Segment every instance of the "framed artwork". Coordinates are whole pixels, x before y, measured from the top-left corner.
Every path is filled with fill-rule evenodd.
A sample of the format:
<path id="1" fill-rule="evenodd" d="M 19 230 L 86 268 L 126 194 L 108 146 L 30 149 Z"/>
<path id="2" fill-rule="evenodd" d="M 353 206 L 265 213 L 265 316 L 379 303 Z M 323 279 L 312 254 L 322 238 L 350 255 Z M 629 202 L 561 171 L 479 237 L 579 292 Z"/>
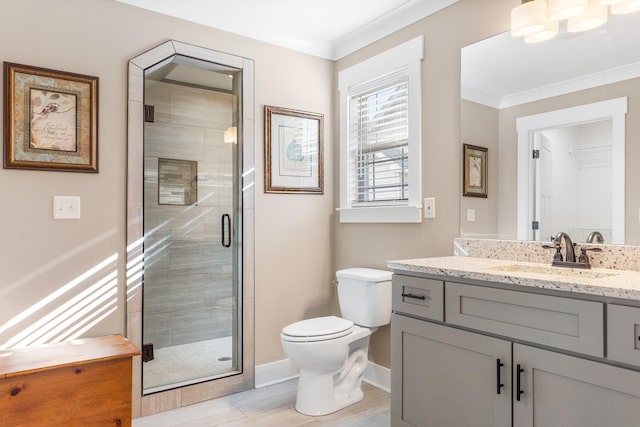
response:
<path id="1" fill-rule="evenodd" d="M 265 106 L 265 193 L 298 193 L 323 194 L 323 115 L 320 114 L 270 106 Z"/>
<path id="2" fill-rule="evenodd" d="M 488 149 L 486 148 L 467 144 L 463 144 L 463 196 L 487 198 L 487 159 Z"/>
<path id="3" fill-rule="evenodd" d="M 97 145 L 98 115 L 98 77 L 89 76 L 11 63 L 4 62 L 4 168 L 10 168 L 98 173 L 98 149 Z"/>

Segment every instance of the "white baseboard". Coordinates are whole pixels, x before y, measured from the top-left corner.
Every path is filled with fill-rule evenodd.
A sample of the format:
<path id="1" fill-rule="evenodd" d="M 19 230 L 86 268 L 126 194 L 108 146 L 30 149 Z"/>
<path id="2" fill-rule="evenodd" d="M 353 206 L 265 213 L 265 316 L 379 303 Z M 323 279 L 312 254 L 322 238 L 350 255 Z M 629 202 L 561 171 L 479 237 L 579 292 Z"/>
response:
<path id="1" fill-rule="evenodd" d="M 298 377 L 298 368 L 289 358 L 274 362 L 255 366 L 255 387 L 259 388 L 290 380 Z M 390 373 L 390 369 L 369 361 L 368 366 L 363 378 L 364 381 L 385 391 L 390 392 L 390 386 L 391 380 Z"/>
<path id="2" fill-rule="evenodd" d="M 390 369 L 374 363 L 369 360 L 367 369 L 362 380 L 385 391 L 390 393 L 391 381 L 391 374 Z"/>
<path id="3" fill-rule="evenodd" d="M 299 369 L 289 358 L 274 362 L 255 366 L 255 388 L 259 388 L 287 381 L 298 377 Z"/>

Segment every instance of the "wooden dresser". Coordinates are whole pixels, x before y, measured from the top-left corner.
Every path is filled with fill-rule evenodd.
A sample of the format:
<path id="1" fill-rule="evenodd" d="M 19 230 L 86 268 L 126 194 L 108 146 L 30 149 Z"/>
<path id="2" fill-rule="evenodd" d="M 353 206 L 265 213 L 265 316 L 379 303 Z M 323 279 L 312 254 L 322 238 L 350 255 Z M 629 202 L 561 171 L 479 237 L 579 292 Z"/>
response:
<path id="1" fill-rule="evenodd" d="M 139 354 L 139 350 L 123 336 L 114 335 L 104 337 L 80 339 L 67 342 L 0 351 L 0 427 L 26 426 L 131 426 L 132 371 L 132 357 Z"/>

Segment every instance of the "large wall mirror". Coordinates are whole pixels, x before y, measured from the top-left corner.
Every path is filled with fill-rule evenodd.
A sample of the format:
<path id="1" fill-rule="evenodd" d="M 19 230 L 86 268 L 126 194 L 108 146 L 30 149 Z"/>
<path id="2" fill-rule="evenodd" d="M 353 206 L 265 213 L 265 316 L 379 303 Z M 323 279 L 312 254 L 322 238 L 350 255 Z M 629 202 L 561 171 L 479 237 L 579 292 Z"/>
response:
<path id="1" fill-rule="evenodd" d="M 506 32 L 461 49 L 461 143 L 488 148 L 488 198 L 460 197 L 460 237 L 548 241 L 556 232 L 565 231 L 577 242 L 584 241 L 592 231 L 600 231 L 606 243 L 640 244 L 638 212 L 640 201 L 636 183 L 640 181 L 635 165 L 640 159 L 640 128 L 635 105 L 640 99 L 640 15 L 612 16 L 605 26 L 583 33 L 561 32 L 555 39 L 537 44 L 525 44 L 522 38 L 515 38 Z"/>

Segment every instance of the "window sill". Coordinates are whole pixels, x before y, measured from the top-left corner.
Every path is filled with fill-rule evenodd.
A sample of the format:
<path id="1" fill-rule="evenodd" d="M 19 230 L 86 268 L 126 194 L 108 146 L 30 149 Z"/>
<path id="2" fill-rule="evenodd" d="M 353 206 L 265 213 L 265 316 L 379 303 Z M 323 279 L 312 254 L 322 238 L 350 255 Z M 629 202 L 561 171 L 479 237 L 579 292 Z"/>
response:
<path id="1" fill-rule="evenodd" d="M 340 223 L 422 223 L 422 207 L 418 206 L 378 206 L 376 207 L 342 208 L 337 209 L 340 215 Z"/>

